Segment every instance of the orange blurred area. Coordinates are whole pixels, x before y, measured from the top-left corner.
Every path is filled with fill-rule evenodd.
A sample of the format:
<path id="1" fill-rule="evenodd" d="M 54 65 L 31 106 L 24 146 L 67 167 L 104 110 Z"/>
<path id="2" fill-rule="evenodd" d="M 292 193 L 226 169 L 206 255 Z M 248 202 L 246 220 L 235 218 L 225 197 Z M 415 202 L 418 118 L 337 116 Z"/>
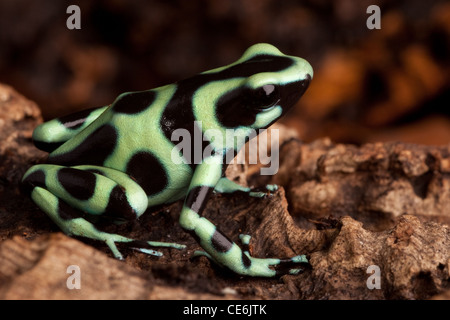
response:
<path id="1" fill-rule="evenodd" d="M 96 1 L 82 0 L 72 2 L 81 9 L 81 30 L 69 30 L 66 26 L 68 4 L 60 1 L 2 0 L 0 4 L 0 82 L 8 84 L 39 104 L 46 119 L 87 108 L 109 104 L 122 92 L 148 89 L 177 81 L 197 73 L 235 61 L 247 47 L 258 42 L 272 43 L 287 54 L 300 56 L 310 61 L 315 71 L 311 86 L 293 111 L 282 122 L 296 129 L 303 140 L 309 141 L 326 136 L 337 142 L 361 144 L 376 141 L 400 141 L 424 144 L 450 144 L 450 4 L 446 1 L 357 1 L 339 0 L 335 1 L 251 0 L 209 1 L 192 0 L 188 1 Z M 381 29 L 369 30 L 366 25 L 368 5 L 377 4 L 381 10 Z"/>

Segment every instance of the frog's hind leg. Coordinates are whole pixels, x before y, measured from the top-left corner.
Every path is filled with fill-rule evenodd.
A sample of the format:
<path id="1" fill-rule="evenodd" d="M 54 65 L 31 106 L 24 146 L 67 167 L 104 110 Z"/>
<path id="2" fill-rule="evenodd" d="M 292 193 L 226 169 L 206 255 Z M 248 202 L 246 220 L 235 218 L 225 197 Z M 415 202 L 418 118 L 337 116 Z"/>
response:
<path id="1" fill-rule="evenodd" d="M 25 175 L 23 181 L 25 191 L 29 192 L 33 200 L 66 234 L 104 241 L 111 250 L 116 258 L 123 259 L 115 244 L 119 242 L 145 253 L 159 256 L 163 253 L 149 249 L 153 247 L 168 247 L 181 249 L 185 246 L 174 243 L 170 243 L 135 240 L 116 234 L 107 233 L 99 230 L 87 219 L 88 215 L 94 216 L 98 215 L 107 216 L 112 218 L 129 220 L 138 218 L 147 208 L 148 199 L 141 187 L 124 173 L 108 168 L 89 166 L 67 167 L 46 164 L 33 166 Z"/>
<path id="2" fill-rule="evenodd" d="M 76 210 L 47 190 L 40 187 L 35 187 L 32 191 L 31 196 L 34 202 L 59 226 L 64 233 L 71 236 L 79 236 L 97 240 L 104 241 L 117 259 L 123 259 L 122 255 L 118 249 L 117 250 L 116 242 L 130 242 L 132 240 L 122 236 L 115 234 L 106 233 L 99 230 L 91 223 L 82 217 L 82 213 Z"/>
<path id="3" fill-rule="evenodd" d="M 33 141 L 36 147 L 47 152 L 51 152 L 60 146 L 80 132 L 100 116 L 107 108 L 105 105 L 104 107 L 89 109 L 81 111 L 65 116 L 51 120 L 40 125 L 33 131 Z"/>

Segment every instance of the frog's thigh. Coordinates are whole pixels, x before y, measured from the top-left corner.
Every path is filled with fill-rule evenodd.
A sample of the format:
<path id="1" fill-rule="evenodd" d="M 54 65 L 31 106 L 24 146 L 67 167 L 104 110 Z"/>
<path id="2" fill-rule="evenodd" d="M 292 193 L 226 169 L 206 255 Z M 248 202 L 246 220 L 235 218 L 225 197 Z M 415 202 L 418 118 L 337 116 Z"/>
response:
<path id="1" fill-rule="evenodd" d="M 106 242 L 116 258 L 123 258 L 116 246 L 116 242 L 126 243 L 130 246 L 145 253 L 158 256 L 163 254 L 149 248 L 156 246 L 184 249 L 182 244 L 135 240 L 116 234 L 112 234 L 100 231 L 91 223 L 83 218 L 83 211 L 93 214 L 97 213 L 118 218 L 135 218 L 143 213 L 147 206 L 147 196 L 140 186 L 124 173 L 116 170 L 102 167 L 91 166 L 65 167 L 46 164 L 34 166 L 25 174 L 23 181 L 26 191 L 30 192 L 33 200 L 66 234 L 85 237 Z"/>
<path id="2" fill-rule="evenodd" d="M 48 191 L 71 206 L 81 211 L 94 215 L 99 215 L 130 220 L 138 217 L 146 210 L 148 201 L 145 193 L 140 186 L 125 174 L 116 170 L 112 169 L 94 166 L 88 166 L 68 167 L 44 164 L 32 167 L 25 175 L 23 181 L 29 187 L 40 186 Z"/>

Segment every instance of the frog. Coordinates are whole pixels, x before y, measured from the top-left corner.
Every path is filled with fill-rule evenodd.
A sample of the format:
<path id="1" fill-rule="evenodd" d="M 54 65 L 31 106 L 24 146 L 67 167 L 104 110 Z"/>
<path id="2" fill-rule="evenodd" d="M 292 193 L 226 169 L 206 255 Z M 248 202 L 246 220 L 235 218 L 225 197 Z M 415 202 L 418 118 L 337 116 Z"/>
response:
<path id="1" fill-rule="evenodd" d="M 161 256 L 161 248 L 186 249 L 184 244 L 134 239 L 118 234 L 101 231 L 97 221 L 127 221 L 138 220 L 144 212 L 179 201 L 184 201 L 177 221 L 182 229 L 194 237 L 203 250 L 195 253 L 208 257 L 211 261 L 240 275 L 256 277 L 270 277 L 301 272 L 308 263 L 307 255 L 284 258 L 260 258 L 252 256 L 249 249 L 250 235 L 240 235 L 241 245 L 236 244 L 213 223 L 202 215 L 209 199 L 216 193 L 244 192 L 251 197 L 264 197 L 277 189 L 277 185 L 268 185 L 262 188 L 245 187 L 227 178 L 225 173 L 228 163 L 224 159 L 231 154 L 235 156 L 256 129 L 265 130 L 290 110 L 305 92 L 313 78 L 313 69 L 305 59 L 284 54 L 276 47 L 267 43 L 258 43 L 249 47 L 238 60 L 225 66 L 206 71 L 180 81 L 149 90 L 122 93 L 109 105 L 80 111 L 45 122 L 35 128 L 32 138 L 36 147 L 49 153 L 45 162 L 36 164 L 28 169 L 22 179 L 23 189 L 40 209 L 67 235 L 105 242 L 116 259 L 124 259 L 116 244 L 121 244 L 150 255 Z M 179 129 L 202 136 L 201 149 L 210 148 L 201 161 L 175 161 L 186 158 L 174 141 L 173 136 Z M 232 129 L 237 138 L 228 143 L 206 136 L 207 129 L 224 131 Z"/>

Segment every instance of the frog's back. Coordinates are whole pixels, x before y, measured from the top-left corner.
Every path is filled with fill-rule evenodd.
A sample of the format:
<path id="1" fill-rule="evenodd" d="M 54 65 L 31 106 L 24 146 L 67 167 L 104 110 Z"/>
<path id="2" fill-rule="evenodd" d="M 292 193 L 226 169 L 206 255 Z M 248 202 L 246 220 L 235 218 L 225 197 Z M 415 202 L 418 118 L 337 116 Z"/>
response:
<path id="1" fill-rule="evenodd" d="M 65 166 L 90 165 L 112 168 L 126 173 L 135 179 L 149 196 L 159 193 L 165 189 L 174 191 L 165 197 L 169 200 L 179 193 L 180 188 L 184 189 L 192 174 L 191 168 L 187 165 L 175 165 L 171 160 L 173 145 L 160 129 L 160 123 L 163 112 L 175 89 L 175 86 L 166 86 L 152 90 L 122 94 L 94 121 L 87 127 L 50 154 L 47 163 Z"/>
<path id="2" fill-rule="evenodd" d="M 160 111 L 158 110 L 155 100 L 157 94 L 153 89 L 148 91 L 125 93 L 119 96 L 99 117 L 80 132 L 49 154 L 48 162 L 54 164 L 66 166 L 85 165 L 91 165 L 106 166 L 123 171 L 127 161 L 127 155 L 134 153 L 134 151 L 146 147 L 144 141 L 149 139 L 145 139 L 145 135 L 151 136 L 158 132 L 151 124 L 158 121 Z"/>

